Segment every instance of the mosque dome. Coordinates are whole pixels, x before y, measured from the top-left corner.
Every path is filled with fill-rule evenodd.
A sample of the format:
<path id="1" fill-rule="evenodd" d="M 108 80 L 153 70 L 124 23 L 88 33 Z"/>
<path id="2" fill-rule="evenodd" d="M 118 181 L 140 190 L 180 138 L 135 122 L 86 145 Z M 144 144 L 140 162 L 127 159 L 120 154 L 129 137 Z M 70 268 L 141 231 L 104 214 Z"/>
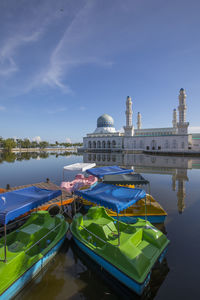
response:
<path id="1" fill-rule="evenodd" d="M 109 115 L 108 114 L 104 114 L 100 116 L 97 120 L 97 127 L 94 133 L 112 133 L 116 132 L 115 128 L 114 127 L 114 122 L 113 118 Z"/>
<path id="2" fill-rule="evenodd" d="M 98 118 L 97 121 L 97 127 L 114 127 L 114 121 L 112 117 L 107 114 L 104 114 Z"/>

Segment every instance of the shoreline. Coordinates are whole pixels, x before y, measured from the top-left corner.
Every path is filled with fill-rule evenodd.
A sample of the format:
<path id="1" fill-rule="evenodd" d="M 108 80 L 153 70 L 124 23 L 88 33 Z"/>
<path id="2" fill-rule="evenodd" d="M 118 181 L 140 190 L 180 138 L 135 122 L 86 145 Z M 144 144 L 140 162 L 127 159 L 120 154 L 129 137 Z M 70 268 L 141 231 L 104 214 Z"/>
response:
<path id="1" fill-rule="evenodd" d="M 46 152 L 50 151 L 54 152 L 52 151 L 59 152 L 64 151 L 73 152 L 77 152 L 77 148 L 15 148 L 11 150 L 12 153 L 29 152 Z M 4 149 L 0 149 L 1 154 L 3 151 L 4 153 Z"/>

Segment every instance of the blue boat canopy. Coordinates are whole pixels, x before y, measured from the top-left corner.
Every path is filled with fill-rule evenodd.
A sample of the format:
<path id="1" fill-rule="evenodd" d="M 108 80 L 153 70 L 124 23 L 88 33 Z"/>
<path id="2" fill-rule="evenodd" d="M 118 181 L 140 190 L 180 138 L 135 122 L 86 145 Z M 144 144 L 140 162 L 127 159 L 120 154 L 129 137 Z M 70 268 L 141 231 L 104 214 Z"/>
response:
<path id="1" fill-rule="evenodd" d="M 138 201 L 146 196 L 146 192 L 142 189 L 135 189 L 118 186 L 102 183 L 100 183 L 94 187 L 86 190 L 79 190 L 75 191 L 75 194 L 87 200 L 102 206 L 106 207 L 115 211 L 118 213 L 123 210 L 129 207 Z"/>
<path id="2" fill-rule="evenodd" d="M 132 172 L 134 171 L 131 169 L 120 168 L 119 166 L 105 166 L 103 167 L 94 168 L 87 170 L 86 171 L 86 172 L 99 178 L 101 178 L 105 175 L 123 174 L 133 173 Z"/>
<path id="3" fill-rule="evenodd" d="M 52 199 L 57 197 L 61 195 L 61 190 L 52 190 L 42 189 L 35 186 L 31 186 L 23 189 L 13 191 L 0 194 L 0 224 L 4 225 L 8 223 L 9 221 L 13 220 L 23 214 L 49 201 Z"/>

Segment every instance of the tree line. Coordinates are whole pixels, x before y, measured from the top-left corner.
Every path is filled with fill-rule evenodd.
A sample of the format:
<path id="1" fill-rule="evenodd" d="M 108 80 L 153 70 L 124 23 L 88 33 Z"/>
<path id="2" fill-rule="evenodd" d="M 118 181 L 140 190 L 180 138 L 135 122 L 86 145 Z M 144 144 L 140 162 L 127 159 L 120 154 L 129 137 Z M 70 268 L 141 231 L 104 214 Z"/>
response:
<path id="1" fill-rule="evenodd" d="M 40 142 L 35 141 L 31 141 L 27 138 L 23 139 L 12 139 L 14 138 L 3 139 L 1 136 L 0 138 L 0 148 L 1 148 L 6 151 L 10 151 L 14 148 L 37 148 L 44 149 L 48 147 L 72 147 L 81 146 L 84 144 L 80 143 L 60 143 L 57 141 L 54 143 L 50 143 L 46 141 L 38 141 Z"/>

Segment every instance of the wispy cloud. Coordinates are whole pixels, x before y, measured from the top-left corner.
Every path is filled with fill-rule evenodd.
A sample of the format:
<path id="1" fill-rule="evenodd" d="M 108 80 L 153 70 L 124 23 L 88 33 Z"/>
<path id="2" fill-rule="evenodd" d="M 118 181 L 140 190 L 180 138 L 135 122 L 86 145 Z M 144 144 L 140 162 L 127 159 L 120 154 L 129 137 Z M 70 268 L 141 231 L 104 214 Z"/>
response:
<path id="1" fill-rule="evenodd" d="M 80 110 L 83 111 L 87 108 L 84 106 L 80 106 Z"/>
<path id="2" fill-rule="evenodd" d="M 48 114 L 55 114 L 63 112 L 64 112 L 68 109 L 65 107 L 59 107 L 61 108 L 50 109 L 46 111 Z"/>
<path id="3" fill-rule="evenodd" d="M 42 140 L 40 136 L 36 136 L 31 139 L 33 141 L 39 142 L 38 143 L 42 141 L 40 140 Z"/>
<path id="4" fill-rule="evenodd" d="M 6 107 L 4 106 L 0 106 L 0 111 L 5 111 L 6 109 Z"/>

